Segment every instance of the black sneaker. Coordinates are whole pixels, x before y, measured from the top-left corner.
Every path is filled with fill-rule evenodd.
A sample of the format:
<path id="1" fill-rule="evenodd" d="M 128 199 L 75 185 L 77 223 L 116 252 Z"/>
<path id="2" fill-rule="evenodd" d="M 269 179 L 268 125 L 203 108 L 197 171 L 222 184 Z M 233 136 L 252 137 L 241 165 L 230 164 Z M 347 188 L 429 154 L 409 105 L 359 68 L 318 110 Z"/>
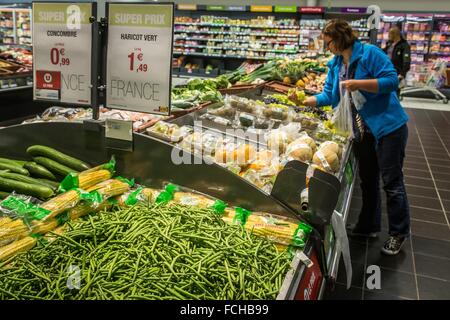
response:
<path id="1" fill-rule="evenodd" d="M 351 225 L 347 226 L 347 232 L 348 236 L 353 237 L 359 237 L 372 238 L 376 238 L 378 237 L 378 233 L 376 232 L 366 232 L 356 227 L 356 225 Z"/>
<path id="2" fill-rule="evenodd" d="M 400 252 L 403 245 L 406 239 L 406 237 L 396 236 L 390 236 L 386 241 L 381 249 L 381 252 L 387 255 L 392 255 L 390 256 L 396 255 Z"/>

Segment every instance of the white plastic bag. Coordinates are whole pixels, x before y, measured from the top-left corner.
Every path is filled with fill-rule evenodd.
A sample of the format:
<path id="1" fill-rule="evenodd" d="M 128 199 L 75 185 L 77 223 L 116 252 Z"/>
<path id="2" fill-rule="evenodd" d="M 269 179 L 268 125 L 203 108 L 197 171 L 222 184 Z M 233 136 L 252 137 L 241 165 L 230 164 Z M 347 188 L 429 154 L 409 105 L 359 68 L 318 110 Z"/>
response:
<path id="1" fill-rule="evenodd" d="M 354 139 L 354 133 L 352 113 L 351 107 L 350 94 L 347 89 L 344 94 L 343 89 L 341 83 L 340 88 L 341 98 L 339 103 L 337 107 L 333 111 L 332 121 L 339 132 L 348 133 L 348 137 L 351 139 Z"/>
<path id="2" fill-rule="evenodd" d="M 352 99 L 355 106 L 355 107 L 358 111 L 362 109 L 362 108 L 366 102 L 366 99 L 359 90 L 357 90 L 351 92 Z"/>
<path id="3" fill-rule="evenodd" d="M 346 230 L 345 223 L 341 214 L 335 210 L 334 211 L 331 220 L 336 239 L 336 250 L 341 253 L 343 258 L 344 264 L 346 271 L 347 289 L 350 289 L 352 281 L 352 268 L 351 259 L 350 255 L 349 242 Z M 338 252 L 338 257 L 340 255 Z"/>

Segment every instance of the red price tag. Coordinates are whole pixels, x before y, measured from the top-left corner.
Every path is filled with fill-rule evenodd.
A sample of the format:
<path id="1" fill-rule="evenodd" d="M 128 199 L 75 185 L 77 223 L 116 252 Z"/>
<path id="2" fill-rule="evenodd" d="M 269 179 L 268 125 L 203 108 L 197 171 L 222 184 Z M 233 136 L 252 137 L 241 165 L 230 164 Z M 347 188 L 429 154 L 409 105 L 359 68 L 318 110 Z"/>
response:
<path id="1" fill-rule="evenodd" d="M 36 88 L 39 89 L 49 89 L 60 90 L 61 88 L 61 73 L 59 72 L 53 71 L 49 71 L 37 70 L 36 73 Z"/>

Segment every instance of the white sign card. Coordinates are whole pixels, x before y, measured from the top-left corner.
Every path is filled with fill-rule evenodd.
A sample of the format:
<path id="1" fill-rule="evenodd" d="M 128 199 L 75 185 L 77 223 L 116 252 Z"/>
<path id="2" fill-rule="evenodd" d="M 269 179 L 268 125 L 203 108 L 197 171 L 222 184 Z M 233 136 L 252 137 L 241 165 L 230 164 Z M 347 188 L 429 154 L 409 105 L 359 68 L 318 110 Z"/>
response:
<path id="1" fill-rule="evenodd" d="M 94 14 L 94 4 L 88 3 L 53 3 L 37 2 L 32 4 L 33 22 L 33 62 L 34 68 L 33 99 L 81 105 L 91 105 L 91 62 L 92 40 L 92 26 L 89 19 Z"/>
<path id="2" fill-rule="evenodd" d="M 171 77 L 173 38 L 173 21 L 174 7 L 173 3 L 167 4 L 153 4 L 107 3 L 108 27 L 107 61 L 106 80 L 106 107 L 134 111 L 168 115 L 170 111 Z"/>

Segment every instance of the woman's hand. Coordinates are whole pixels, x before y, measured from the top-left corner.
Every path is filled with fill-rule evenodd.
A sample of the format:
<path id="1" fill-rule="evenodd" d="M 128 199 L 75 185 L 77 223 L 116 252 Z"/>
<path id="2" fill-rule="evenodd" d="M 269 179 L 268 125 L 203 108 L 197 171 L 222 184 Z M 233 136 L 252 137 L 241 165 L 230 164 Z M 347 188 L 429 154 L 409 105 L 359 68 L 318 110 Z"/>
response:
<path id="1" fill-rule="evenodd" d="M 359 80 L 355 80 L 351 79 L 351 80 L 342 81 L 341 83 L 343 87 L 344 88 L 348 91 L 352 92 L 360 89 L 360 85 Z"/>
<path id="2" fill-rule="evenodd" d="M 376 79 L 357 79 L 359 80 L 349 79 L 351 80 L 342 81 L 341 84 L 345 89 L 351 92 L 354 91 L 359 90 L 368 92 L 373 93 L 378 93 L 378 80 Z"/>
<path id="3" fill-rule="evenodd" d="M 317 101 L 316 97 L 312 96 L 304 100 L 303 105 L 311 107 L 316 107 L 317 105 Z"/>

